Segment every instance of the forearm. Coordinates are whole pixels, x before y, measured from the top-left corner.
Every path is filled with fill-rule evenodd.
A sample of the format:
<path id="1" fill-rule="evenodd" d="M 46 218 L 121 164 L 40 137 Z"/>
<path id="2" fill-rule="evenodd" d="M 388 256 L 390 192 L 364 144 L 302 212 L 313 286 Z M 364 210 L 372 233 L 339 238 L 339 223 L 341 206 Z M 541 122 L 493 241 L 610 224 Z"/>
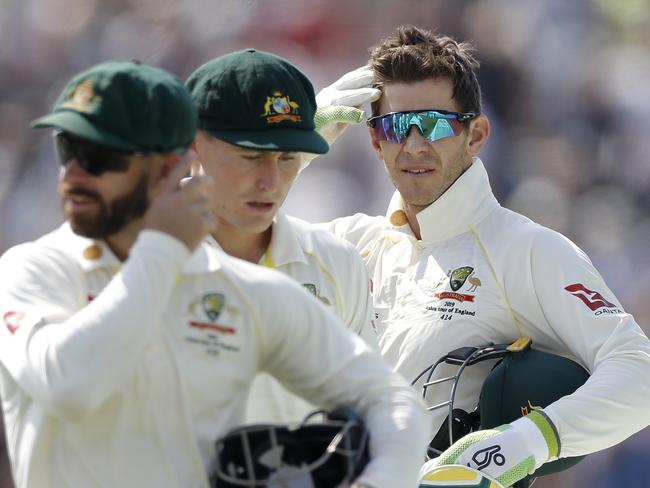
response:
<path id="1" fill-rule="evenodd" d="M 587 454 L 611 447 L 650 424 L 650 409 L 648 405 L 650 394 L 650 352 L 642 350 L 631 350 L 604 361 L 599 365 L 585 385 L 572 395 L 563 398 L 543 409 L 557 428 L 561 444 L 560 457 L 569 457 Z"/>
<path id="2" fill-rule="evenodd" d="M 430 423 L 421 404 L 408 392 L 395 390 L 390 401 L 376 404 L 369 408 L 365 417 L 366 424 L 371 432 L 370 443 L 371 461 L 356 482 L 375 488 L 390 488 L 399 486 L 410 487 L 416 485 L 418 471 L 425 459 L 425 446 L 432 436 Z"/>
<path id="3" fill-rule="evenodd" d="M 100 405 L 119 383 L 124 382 L 124 376 L 133 366 L 160 320 L 179 269 L 187 256 L 187 251 L 179 241 L 147 231 L 140 236 L 122 270 L 90 304 L 60 323 L 47 323 L 34 327 L 24 345 L 23 363 L 18 381 L 35 399 L 62 415 L 79 415 Z"/>

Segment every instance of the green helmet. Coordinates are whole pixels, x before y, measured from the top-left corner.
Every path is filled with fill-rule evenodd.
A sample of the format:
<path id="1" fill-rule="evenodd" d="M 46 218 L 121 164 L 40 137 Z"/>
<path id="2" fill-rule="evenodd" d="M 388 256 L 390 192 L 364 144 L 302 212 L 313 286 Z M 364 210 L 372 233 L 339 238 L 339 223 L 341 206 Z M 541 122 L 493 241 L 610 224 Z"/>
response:
<path id="1" fill-rule="evenodd" d="M 461 437 L 472 431 L 492 428 L 515 420 L 535 410 L 543 408 L 574 391 L 586 382 L 590 374 L 581 365 L 567 358 L 533 349 L 528 342 L 524 347 L 513 347 L 507 344 L 490 344 L 480 347 L 464 347 L 451 352 L 427 368 L 414 380 L 413 385 L 425 376 L 422 392 L 424 399 L 428 389 L 446 382 L 452 382 L 450 401 L 428 408 L 432 410 L 446 407 L 449 411 L 447 418 L 431 442 L 428 453 L 429 457 L 435 457 Z M 490 359 L 500 359 L 483 382 L 479 399 L 475 411 L 469 412 L 454 407 L 456 387 L 465 368 Z M 561 459 L 544 464 L 534 474 L 518 482 L 514 487 L 523 488 L 529 486 L 535 478 L 564 470 L 578 463 L 584 456 Z M 431 381 L 434 369 L 444 363 L 458 366 L 458 373 L 448 378 Z"/>

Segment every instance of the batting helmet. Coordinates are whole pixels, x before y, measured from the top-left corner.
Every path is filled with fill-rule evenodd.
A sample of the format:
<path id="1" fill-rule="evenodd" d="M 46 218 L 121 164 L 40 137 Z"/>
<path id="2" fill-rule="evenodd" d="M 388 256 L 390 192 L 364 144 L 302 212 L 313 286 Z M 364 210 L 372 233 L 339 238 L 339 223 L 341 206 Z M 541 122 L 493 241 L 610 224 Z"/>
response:
<path id="1" fill-rule="evenodd" d="M 368 447 L 369 434 L 360 418 L 350 409 L 341 408 L 329 413 L 322 411 L 312 413 L 297 427 L 258 424 L 241 427 L 230 432 L 216 443 L 216 471 L 211 480 L 211 487 L 220 488 L 302 486 L 312 488 L 329 488 L 353 481 L 361 472 L 369 460 Z M 324 413 L 324 421 L 320 423 L 306 423 L 318 413 Z"/>

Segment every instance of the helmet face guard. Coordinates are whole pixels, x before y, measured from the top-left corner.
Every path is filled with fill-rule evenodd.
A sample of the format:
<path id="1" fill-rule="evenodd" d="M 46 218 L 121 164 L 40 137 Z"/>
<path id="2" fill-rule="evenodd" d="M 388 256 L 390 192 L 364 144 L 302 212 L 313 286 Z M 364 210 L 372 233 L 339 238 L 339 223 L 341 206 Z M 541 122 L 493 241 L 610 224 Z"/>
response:
<path id="1" fill-rule="evenodd" d="M 368 432 L 360 419 L 348 409 L 339 409 L 329 413 L 320 411 L 312 413 L 298 427 L 258 424 L 237 428 L 216 442 L 216 471 L 211 480 L 211 486 L 218 488 L 264 487 L 275 488 L 324 488 L 352 482 L 361 472 L 369 460 L 368 447 Z M 324 423 L 305 423 L 318 413 L 325 413 Z"/>
<path id="2" fill-rule="evenodd" d="M 589 374 L 580 364 L 563 357 L 532 349 L 530 341 L 511 344 L 490 344 L 479 347 L 465 347 L 454 350 L 427 368 L 414 380 L 413 384 L 425 377 L 421 395 L 426 398 L 427 390 L 440 384 L 451 383 L 449 400 L 429 407 L 428 411 L 447 408 L 447 417 L 429 445 L 427 455 L 431 458 L 436 457 L 458 439 L 472 431 L 492 428 L 505 423 L 509 423 L 535 410 L 545 407 L 564 396 L 569 395 L 587 381 Z M 461 375 L 466 368 L 489 359 L 500 359 L 483 383 L 477 407 L 470 413 L 454 406 L 456 392 Z M 534 478 L 567 469 L 581 460 L 582 456 L 560 459 L 543 465 L 534 474 Z M 436 368 L 442 363 L 458 366 L 457 374 L 451 376 L 432 380 Z M 529 475 L 514 486 L 523 488 L 531 485 L 534 479 Z"/>

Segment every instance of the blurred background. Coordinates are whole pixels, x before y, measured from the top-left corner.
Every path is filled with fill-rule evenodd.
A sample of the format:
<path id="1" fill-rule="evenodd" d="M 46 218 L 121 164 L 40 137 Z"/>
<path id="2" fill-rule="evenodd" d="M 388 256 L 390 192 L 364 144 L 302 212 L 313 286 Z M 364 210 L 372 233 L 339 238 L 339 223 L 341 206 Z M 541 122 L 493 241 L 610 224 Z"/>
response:
<path id="1" fill-rule="evenodd" d="M 475 43 L 478 53 L 485 108 L 494 130 L 483 156 L 496 195 L 504 205 L 568 236 L 586 251 L 628 312 L 650 333 L 650 89 L 650 0 L 309 0 L 0 0 L 0 253 L 15 244 L 35 238 L 59 225 L 62 220 L 56 193 L 57 166 L 49 132 L 30 130 L 29 121 L 47 112 L 70 76 L 108 58 L 134 58 L 166 68 L 184 80 L 196 67 L 214 57 L 250 46 L 274 52 L 291 60 L 311 78 L 317 90 L 368 60 L 368 49 L 403 24 L 413 24 Z M 331 150 L 301 174 L 285 205 L 286 212 L 316 222 L 356 212 L 383 214 L 393 189 L 370 145 L 364 126 L 350 128 Z M 650 462 L 650 432 L 648 428 L 617 447 L 592 455 L 568 472 L 537 481 L 535 488 L 603 488 L 649 486 Z M 1 487 L 12 487 L 6 464 L 0 482 Z"/>

